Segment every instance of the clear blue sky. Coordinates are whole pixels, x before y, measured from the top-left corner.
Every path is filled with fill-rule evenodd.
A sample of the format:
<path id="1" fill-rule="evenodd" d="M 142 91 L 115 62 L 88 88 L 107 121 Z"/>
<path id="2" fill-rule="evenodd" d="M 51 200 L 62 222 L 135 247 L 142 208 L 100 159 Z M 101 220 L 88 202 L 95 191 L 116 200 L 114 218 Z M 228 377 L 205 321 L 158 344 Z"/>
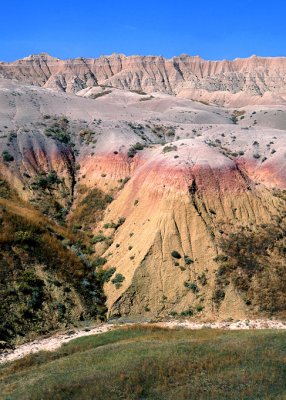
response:
<path id="1" fill-rule="evenodd" d="M 170 57 L 184 53 L 199 55 L 207 59 L 232 59 L 236 57 L 246 57 L 254 54 L 264 56 L 286 56 L 286 0 L 221 0 L 158 0 L 128 1 L 99 0 L 72 1 L 51 0 L 47 1 L 15 0 L 1 2 L 0 13 L 0 60 L 9 61 L 40 52 L 47 52 L 60 58 L 83 57 L 94 57 L 115 52 L 127 54 L 158 55 Z"/>

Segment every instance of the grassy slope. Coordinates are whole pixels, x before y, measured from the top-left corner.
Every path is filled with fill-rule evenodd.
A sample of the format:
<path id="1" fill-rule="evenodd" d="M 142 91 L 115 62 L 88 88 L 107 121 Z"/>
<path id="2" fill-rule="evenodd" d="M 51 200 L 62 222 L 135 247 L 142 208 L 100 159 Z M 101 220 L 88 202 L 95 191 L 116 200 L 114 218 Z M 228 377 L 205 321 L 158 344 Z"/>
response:
<path id="1" fill-rule="evenodd" d="M 59 226 L 26 203 L 19 199 L 14 191 L 4 182 L 0 186 L 0 299 L 0 339 L 9 342 L 33 333 L 42 334 L 63 326 L 75 325 L 81 319 L 104 317 L 105 309 L 101 284 L 95 274 L 87 255 L 83 253 L 86 248 L 85 243 L 80 243 L 77 237 L 64 227 Z M 76 251 L 71 250 L 73 245 Z"/>
<path id="2" fill-rule="evenodd" d="M 286 395 L 286 349 L 285 332 L 265 331 L 216 331 L 212 330 L 192 331 L 177 330 L 173 331 L 148 327 L 134 327 L 114 331 L 100 335 L 78 339 L 69 343 L 56 352 L 52 353 L 43 352 L 0 367 L 0 392 L 3 399 L 98 399 L 198 399 L 284 399 Z"/>

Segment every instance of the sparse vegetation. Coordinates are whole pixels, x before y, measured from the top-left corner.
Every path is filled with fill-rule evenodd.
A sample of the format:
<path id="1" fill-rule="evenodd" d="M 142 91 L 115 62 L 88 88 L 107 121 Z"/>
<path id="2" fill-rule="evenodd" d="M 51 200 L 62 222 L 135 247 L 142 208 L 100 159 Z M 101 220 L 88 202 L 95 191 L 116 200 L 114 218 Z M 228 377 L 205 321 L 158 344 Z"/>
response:
<path id="1" fill-rule="evenodd" d="M 14 161 L 14 157 L 7 151 L 3 151 L 2 153 L 2 157 L 4 162 L 10 162 Z"/>
<path id="2" fill-rule="evenodd" d="M 89 227 L 97 223 L 102 217 L 105 209 L 113 200 L 113 196 L 106 194 L 97 188 L 90 190 L 83 186 L 79 186 L 78 190 L 80 195 L 82 199 L 79 202 L 70 219 L 70 225 L 80 224 L 80 225 Z"/>
<path id="3" fill-rule="evenodd" d="M 67 118 L 63 117 L 58 117 L 51 125 L 46 128 L 45 133 L 47 137 L 50 137 L 61 142 L 65 144 L 69 144 L 71 139 L 68 130 L 69 122 Z"/>
<path id="4" fill-rule="evenodd" d="M 116 271 L 116 268 L 114 267 L 112 267 L 108 269 L 103 272 L 102 277 L 102 281 L 105 282 L 109 282 L 111 278 Z"/>
<path id="5" fill-rule="evenodd" d="M 105 96 L 113 92 L 111 91 L 113 90 L 106 90 L 98 93 L 94 93 L 89 96 L 89 98 L 93 99 L 97 99 L 101 97 Z"/>
<path id="6" fill-rule="evenodd" d="M 133 158 L 139 150 L 140 151 L 144 149 L 144 148 L 143 144 L 142 144 L 138 142 L 135 145 L 131 146 L 128 152 L 128 157 Z"/>
<path id="7" fill-rule="evenodd" d="M 84 129 L 82 129 L 79 133 L 81 140 L 87 144 L 91 143 L 95 134 L 95 132 L 88 128 Z"/>
<path id="8" fill-rule="evenodd" d="M 199 292 L 199 288 L 196 282 L 185 281 L 184 284 L 185 287 L 190 290 L 195 294 Z"/>
<path id="9" fill-rule="evenodd" d="M 286 226 L 281 220 L 278 225 L 272 224 L 266 224 L 258 225 L 246 228 L 242 227 L 236 232 L 229 234 L 227 238 L 221 239 L 220 244 L 223 254 L 215 258 L 220 265 L 216 273 L 217 289 L 214 295 L 214 300 L 218 305 L 224 297 L 224 293 L 227 287 L 231 282 L 244 299 L 247 305 L 252 307 L 257 312 L 279 313 L 285 316 L 286 293 L 285 260 L 286 238 Z"/>
<path id="10" fill-rule="evenodd" d="M 175 136 L 176 130 L 174 126 L 156 125 L 152 125 L 154 126 L 150 127 L 152 132 L 157 136 L 160 138 L 165 139 L 167 142 L 167 138 L 171 138 Z"/>
<path id="11" fill-rule="evenodd" d="M 177 146 L 173 145 L 167 145 L 169 146 L 165 146 L 163 149 L 163 152 L 164 154 L 172 151 L 177 151 Z"/>
<path id="12" fill-rule="evenodd" d="M 48 174 L 44 173 L 38 176 L 36 180 L 31 185 L 33 189 L 38 190 L 36 189 L 41 189 L 45 190 L 47 189 L 50 191 L 56 188 L 55 187 L 55 186 L 61 184 L 62 182 L 59 178 L 56 172 L 57 171 L 50 171 Z"/>
<path id="13" fill-rule="evenodd" d="M 245 110 L 234 110 L 231 116 L 231 121 L 235 124 L 237 124 L 238 120 L 238 118 L 243 119 L 244 117 L 245 112 L 246 114 Z"/>
<path id="14" fill-rule="evenodd" d="M 125 221 L 125 217 L 120 217 L 117 222 L 118 223 L 112 222 L 104 224 L 104 229 L 111 229 L 109 228 L 117 230 Z"/>
<path id="15" fill-rule="evenodd" d="M 202 274 L 198 276 L 198 280 L 202 286 L 205 286 L 207 283 L 207 278 L 205 272 L 202 273 Z"/>
<path id="16" fill-rule="evenodd" d="M 174 249 L 171 253 L 172 257 L 176 259 L 181 259 L 182 258 L 179 252 L 175 250 Z"/>
<path id="17" fill-rule="evenodd" d="M 107 237 L 101 234 L 94 236 L 91 241 L 94 244 L 106 241 L 107 239 Z"/>
<path id="18" fill-rule="evenodd" d="M 104 318 L 105 309 L 100 280 L 91 268 L 91 264 L 88 257 L 84 255 L 85 248 L 76 242 L 75 238 L 65 229 L 57 226 L 37 212 L 22 204 L 22 215 L 9 199 L 4 208 L 0 208 L 0 267 L 1 271 L 0 280 L 0 293 L 2 301 L 0 303 L 0 340 L 11 342 L 16 338 L 28 336 L 32 333 L 41 334 L 58 328 L 63 324 L 74 324 L 80 318 Z M 67 237 L 66 246 L 61 242 Z M 7 200 L 1 199 L 1 204 Z M 19 199 L 17 205 L 22 203 Z M 52 282 L 58 282 L 57 286 Z"/>
<path id="19" fill-rule="evenodd" d="M 122 285 L 122 284 L 125 279 L 126 278 L 122 275 L 123 274 L 117 273 L 113 279 L 110 281 L 115 285 L 116 289 L 119 289 Z"/>
<path id="20" fill-rule="evenodd" d="M 190 257 L 185 255 L 184 258 L 185 264 L 189 265 L 194 263 L 194 262 Z"/>

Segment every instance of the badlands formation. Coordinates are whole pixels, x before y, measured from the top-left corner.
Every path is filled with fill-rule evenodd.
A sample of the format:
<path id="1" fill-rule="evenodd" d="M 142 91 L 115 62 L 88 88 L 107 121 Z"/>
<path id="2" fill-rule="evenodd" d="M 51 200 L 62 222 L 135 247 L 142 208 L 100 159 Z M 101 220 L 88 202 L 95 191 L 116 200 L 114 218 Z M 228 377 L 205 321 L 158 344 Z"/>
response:
<path id="1" fill-rule="evenodd" d="M 106 317 L 151 318 L 181 315 L 210 320 L 232 318 L 285 317 L 286 291 L 285 257 L 286 249 L 286 58 L 254 58 L 229 61 L 205 61 L 198 57 L 180 56 L 167 61 L 161 57 L 128 57 L 117 55 L 95 59 L 79 59 L 63 61 L 44 54 L 9 63 L 0 63 L 0 173 L 1 177 L 0 204 L 1 286 L 4 302 L 0 307 L 2 321 L 5 313 L 14 316 L 2 332 L 6 339 L 20 334 L 25 335 L 49 319 L 43 332 L 90 317 Z M 48 240 L 54 245 L 55 263 L 37 253 L 37 249 L 44 249 Z M 18 223 L 9 228 L 11 235 L 6 237 L 10 217 Z M 28 321 L 24 332 L 19 332 L 23 317 Z M 25 296 L 30 298 L 30 305 L 25 304 Z M 26 286 L 19 284 L 24 279 Z"/>
<path id="2" fill-rule="evenodd" d="M 83 89 L 100 85 L 109 86 L 120 89 L 143 91 L 147 93 L 158 92 L 175 95 L 179 97 L 210 102 L 220 105 L 237 106 L 248 104 L 275 104 L 286 103 L 286 57 L 264 58 L 253 56 L 247 59 L 241 59 L 217 61 L 207 61 L 198 56 L 193 57 L 186 55 L 166 59 L 162 57 L 146 56 L 128 56 L 116 54 L 109 56 L 103 56 L 97 59 L 78 58 L 64 61 L 44 53 L 39 55 L 30 56 L 12 63 L 0 63 L 0 74 L 3 78 L 14 79 L 27 83 L 70 93 L 76 93 Z"/>

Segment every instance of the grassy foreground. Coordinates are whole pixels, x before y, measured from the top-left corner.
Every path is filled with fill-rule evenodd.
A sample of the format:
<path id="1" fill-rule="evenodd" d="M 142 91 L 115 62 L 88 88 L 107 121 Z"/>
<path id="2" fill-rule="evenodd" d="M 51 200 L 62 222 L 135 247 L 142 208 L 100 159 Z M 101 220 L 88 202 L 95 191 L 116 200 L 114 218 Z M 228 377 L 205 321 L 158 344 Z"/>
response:
<path id="1" fill-rule="evenodd" d="M 24 399 L 78 399 L 82 400 L 89 399 L 99 400 L 104 399 L 158 399 L 162 400 L 185 399 L 286 399 L 286 333 L 282 331 L 229 331 L 207 330 L 194 331 L 182 330 L 171 330 L 140 326 L 124 328 L 99 335 L 81 338 L 70 342 L 55 352 L 42 352 L 5 365 L 0 367 L 0 398 L 5 400 Z"/>

